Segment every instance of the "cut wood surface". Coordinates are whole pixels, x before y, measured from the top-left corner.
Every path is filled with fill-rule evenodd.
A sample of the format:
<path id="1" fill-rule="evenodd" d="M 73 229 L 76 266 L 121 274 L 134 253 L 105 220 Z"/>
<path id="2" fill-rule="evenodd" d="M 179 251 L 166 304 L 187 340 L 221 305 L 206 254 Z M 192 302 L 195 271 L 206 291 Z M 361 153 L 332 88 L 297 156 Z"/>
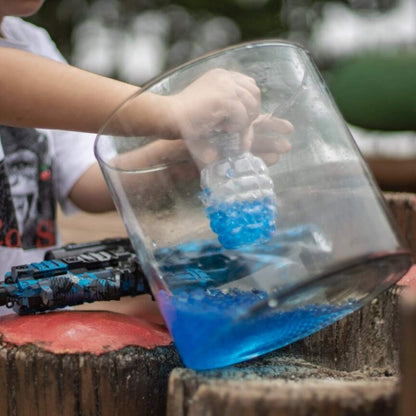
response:
<path id="1" fill-rule="evenodd" d="M 261 379 L 257 380 L 248 380 L 218 381 L 200 385 L 183 413 L 179 407 L 175 408 L 169 407 L 169 415 L 182 416 L 220 416 L 299 416 L 320 415 L 343 416 L 392 416 L 396 413 L 397 389 L 395 380 L 386 380 L 382 382 L 372 382 L 363 380 L 349 381 L 336 379 L 332 380 L 304 380 L 300 381 L 270 380 Z M 171 387 L 181 375 L 179 370 L 174 370 L 171 379 Z"/>

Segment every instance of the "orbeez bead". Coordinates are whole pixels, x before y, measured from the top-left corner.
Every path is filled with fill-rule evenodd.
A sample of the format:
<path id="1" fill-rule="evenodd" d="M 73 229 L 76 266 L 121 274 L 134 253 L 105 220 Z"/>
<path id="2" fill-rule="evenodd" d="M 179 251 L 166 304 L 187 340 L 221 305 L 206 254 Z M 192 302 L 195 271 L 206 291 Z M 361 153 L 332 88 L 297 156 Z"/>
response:
<path id="1" fill-rule="evenodd" d="M 277 206 L 272 181 L 268 175 L 267 167 L 261 159 L 250 153 L 246 152 L 239 155 L 222 159 L 207 166 L 201 173 L 201 185 L 203 190 L 201 198 L 206 207 L 206 214 L 209 220 L 212 231 L 218 235 L 218 239 L 224 248 L 233 249 L 250 244 L 265 242 L 273 236 L 276 230 Z"/>

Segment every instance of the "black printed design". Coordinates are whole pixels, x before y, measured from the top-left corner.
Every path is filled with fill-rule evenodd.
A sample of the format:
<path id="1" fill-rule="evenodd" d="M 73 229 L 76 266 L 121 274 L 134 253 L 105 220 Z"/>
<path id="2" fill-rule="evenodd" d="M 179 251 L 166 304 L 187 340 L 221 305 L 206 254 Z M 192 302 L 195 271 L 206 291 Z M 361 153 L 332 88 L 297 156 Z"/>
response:
<path id="1" fill-rule="evenodd" d="M 0 126 L 0 142 L 5 157 L 0 163 L 0 245 L 11 247 L 21 247 L 25 249 L 45 247 L 55 244 L 55 202 L 52 179 L 52 163 L 50 154 L 49 143 L 46 136 L 34 129 L 26 129 Z"/>

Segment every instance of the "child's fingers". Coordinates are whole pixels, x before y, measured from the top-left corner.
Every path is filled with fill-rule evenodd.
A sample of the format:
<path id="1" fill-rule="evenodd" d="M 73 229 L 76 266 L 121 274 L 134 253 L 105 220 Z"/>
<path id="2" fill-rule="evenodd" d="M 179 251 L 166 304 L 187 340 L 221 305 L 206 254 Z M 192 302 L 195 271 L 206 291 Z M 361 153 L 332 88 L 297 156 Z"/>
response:
<path id="1" fill-rule="evenodd" d="M 275 164 L 279 161 L 280 157 L 280 154 L 276 153 L 259 153 L 255 155 L 259 157 L 266 163 L 266 165 L 270 166 Z"/>
<path id="2" fill-rule="evenodd" d="M 287 152 L 291 150 L 292 146 L 290 142 L 286 139 L 281 137 L 272 138 L 256 138 L 254 137 L 251 148 L 251 152 L 257 154 L 282 154 Z"/>
<path id="3" fill-rule="evenodd" d="M 218 103 L 222 110 L 224 120 L 220 120 L 218 124 L 221 129 L 230 132 L 244 132 L 248 127 L 258 116 L 260 112 L 260 91 L 253 79 L 243 74 L 231 71 L 216 71 L 215 74 L 219 77 L 223 77 L 223 83 L 217 85 L 219 102 Z M 222 111 L 215 111 L 219 108 L 214 108 L 214 114 L 220 114 Z M 209 87 L 213 88 L 212 83 Z"/>
<path id="4" fill-rule="evenodd" d="M 267 164 L 272 164 L 277 162 L 280 154 L 290 151 L 292 146 L 289 140 L 283 135 L 288 135 L 292 133 L 294 129 L 293 125 L 289 121 L 275 117 L 269 114 L 260 115 L 251 125 L 247 135 L 245 138 L 245 148 L 249 150 L 253 153 L 264 159 Z"/>
<path id="5" fill-rule="evenodd" d="M 219 133 L 220 132 L 237 133 L 241 132 L 246 131 L 250 123 L 248 112 L 246 106 L 240 101 L 231 102 L 227 104 L 229 105 L 224 107 L 226 116 L 219 119 L 216 125 L 214 125 L 212 130 Z"/>
<path id="6" fill-rule="evenodd" d="M 260 92 L 254 80 L 242 74 L 221 69 L 214 69 L 206 73 L 191 84 L 178 94 L 171 96 L 172 107 L 179 130 L 183 138 L 196 140 L 204 136 L 209 136 L 212 131 L 237 132 L 245 133 L 251 122 L 257 118 L 260 110 Z"/>
<path id="7" fill-rule="evenodd" d="M 238 87 L 236 91 L 238 98 L 240 99 L 246 110 L 249 123 L 253 122 L 258 116 L 260 112 L 261 102 L 252 95 L 250 91 L 242 87 Z"/>
<path id="8" fill-rule="evenodd" d="M 248 91 L 253 96 L 256 101 L 260 102 L 261 97 L 261 93 L 260 89 L 257 85 L 255 80 L 253 78 L 241 73 L 233 71 L 229 71 L 229 72 L 236 83 L 240 85 L 240 86 Z"/>
<path id="9" fill-rule="evenodd" d="M 252 126 L 254 135 L 272 135 L 277 133 L 280 134 L 290 134 L 294 131 L 294 126 L 289 121 L 285 119 L 281 119 L 270 114 L 261 115 L 253 122 Z"/>
<path id="10" fill-rule="evenodd" d="M 290 142 L 282 136 L 291 134 L 294 129 L 293 125 L 287 120 L 278 118 L 268 114 L 262 114 L 252 124 L 250 128 L 250 147 L 254 150 L 263 151 L 261 150 L 274 151 L 280 153 L 288 152 L 291 148 Z"/>

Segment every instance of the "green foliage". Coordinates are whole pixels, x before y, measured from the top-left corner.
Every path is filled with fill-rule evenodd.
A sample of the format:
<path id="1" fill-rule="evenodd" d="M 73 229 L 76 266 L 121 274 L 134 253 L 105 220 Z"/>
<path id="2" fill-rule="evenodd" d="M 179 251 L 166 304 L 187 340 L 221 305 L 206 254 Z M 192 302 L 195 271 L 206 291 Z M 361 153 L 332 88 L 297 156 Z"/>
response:
<path id="1" fill-rule="evenodd" d="M 254 1 L 247 2 L 232 0 L 213 1 L 211 0 L 177 0 L 175 3 L 195 12 L 208 12 L 214 15 L 226 16 L 235 21 L 241 30 L 242 40 L 251 40 L 255 39 L 279 36 L 285 28 L 281 16 L 282 0 Z"/>
<path id="2" fill-rule="evenodd" d="M 118 0 L 119 16 L 120 23 L 145 10 L 153 10 L 175 5 L 183 7 L 191 14 L 197 16 L 221 16 L 231 18 L 238 26 L 241 33 L 241 41 L 273 37 L 278 37 L 285 29 L 281 16 L 282 0 L 255 1 L 233 0 L 214 1 L 210 0 L 178 0 L 174 1 L 158 0 L 136 1 L 138 0 Z M 45 28 L 51 35 L 64 55 L 69 59 L 71 48 L 71 35 L 75 25 L 87 17 L 91 18 L 101 7 L 91 7 L 100 3 L 96 0 L 55 0 L 46 2 L 37 14 L 27 20 Z"/>
<path id="3" fill-rule="evenodd" d="M 337 64 L 329 73 L 327 79 L 330 89 L 340 109 L 347 121 L 353 124 L 370 129 L 393 130 L 416 130 L 416 52 L 404 52 L 380 54 L 372 54 L 359 57 Z"/>

